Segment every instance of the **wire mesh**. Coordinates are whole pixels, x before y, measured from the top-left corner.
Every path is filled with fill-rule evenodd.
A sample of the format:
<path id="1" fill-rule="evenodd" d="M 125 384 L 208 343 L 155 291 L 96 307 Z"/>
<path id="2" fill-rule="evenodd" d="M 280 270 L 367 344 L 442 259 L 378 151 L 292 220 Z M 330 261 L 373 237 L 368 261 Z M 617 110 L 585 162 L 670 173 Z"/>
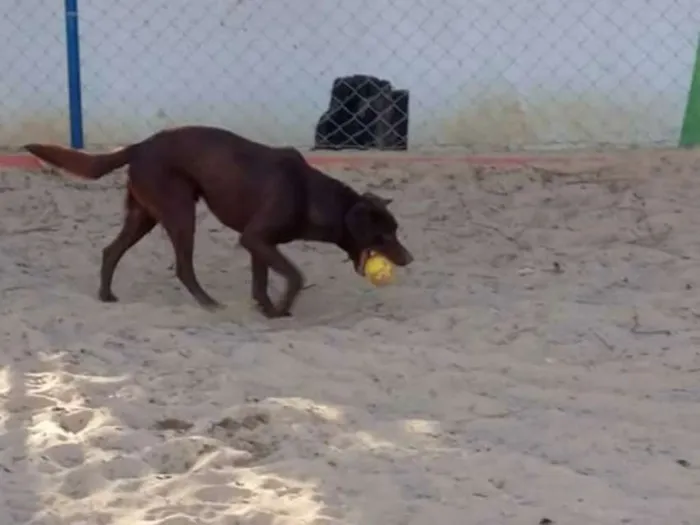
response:
<path id="1" fill-rule="evenodd" d="M 65 34 L 62 2 L 42 0 L 23 0 L 19 2 L 4 1 L 0 20 L 0 37 L 5 41 L 0 49 L 0 148 L 16 146 L 38 138 L 65 143 L 68 127 L 68 110 L 66 102 L 67 79 L 66 70 Z"/>
<path id="2" fill-rule="evenodd" d="M 88 146 L 109 146 L 136 141 L 163 127 L 192 123 L 219 125 L 263 142 L 324 149 L 355 148 L 455 147 L 522 149 L 527 147 L 677 144 L 686 115 L 700 27 L 700 11 L 692 0 L 536 0 L 342 0 L 209 0 L 200 3 L 187 0 L 93 0 L 80 4 L 80 36 L 85 138 Z M 4 1 L 9 5 L 0 19 L 0 29 L 8 42 L 0 54 L 3 121 L 0 144 L 13 145 L 32 139 L 67 141 L 67 107 L 63 5 L 55 0 Z"/>

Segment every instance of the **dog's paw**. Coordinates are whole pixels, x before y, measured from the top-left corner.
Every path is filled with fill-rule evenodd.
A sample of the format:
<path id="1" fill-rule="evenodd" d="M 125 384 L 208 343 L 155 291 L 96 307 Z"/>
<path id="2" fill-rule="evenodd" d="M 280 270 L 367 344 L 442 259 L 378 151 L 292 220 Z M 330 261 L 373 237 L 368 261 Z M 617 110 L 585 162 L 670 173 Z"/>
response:
<path id="1" fill-rule="evenodd" d="M 225 308 L 225 306 L 217 301 L 211 300 L 213 301 L 209 301 L 200 303 L 201 307 L 205 309 L 206 311 L 210 312 L 214 312 L 219 311 Z"/>
<path id="2" fill-rule="evenodd" d="M 256 303 L 256 309 L 264 316 L 269 319 L 273 319 L 287 317 L 293 316 L 289 310 L 281 310 L 276 308 L 270 304 L 266 304 Z"/>
<path id="3" fill-rule="evenodd" d="M 119 301 L 117 297 L 109 290 L 100 290 L 98 297 L 101 302 L 110 303 L 114 303 Z"/>

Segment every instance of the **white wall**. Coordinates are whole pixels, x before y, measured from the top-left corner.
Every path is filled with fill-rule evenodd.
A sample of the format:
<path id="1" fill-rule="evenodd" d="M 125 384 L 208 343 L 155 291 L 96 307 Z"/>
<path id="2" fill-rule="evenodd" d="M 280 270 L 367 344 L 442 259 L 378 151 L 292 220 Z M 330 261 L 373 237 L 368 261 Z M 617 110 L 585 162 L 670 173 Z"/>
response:
<path id="1" fill-rule="evenodd" d="M 0 148 L 19 145 L 37 139 L 65 142 L 68 132 L 67 87 L 67 77 L 65 55 L 65 36 L 64 3 L 56 0 L 0 0 L 0 100 Z"/>
<path id="2" fill-rule="evenodd" d="M 86 140 L 91 144 L 110 144 L 134 141 L 166 125 L 197 122 L 222 125 L 256 139 L 304 146 L 312 143 L 315 123 L 328 104 L 330 85 L 336 76 L 361 73 L 377 75 L 411 91 L 410 138 L 412 146 L 439 144 L 485 144 L 515 147 L 553 144 L 640 143 L 677 142 L 700 28 L 700 11 L 695 0 L 434 0 L 128 0 L 82 0 L 80 7 Z M 0 52 L 0 65 L 21 57 L 31 57 L 31 72 L 12 66 L 0 85 L 16 86 L 4 102 L 4 120 L 11 137 L 45 134 L 65 112 L 65 76 L 62 40 L 63 16 L 46 24 L 46 16 L 25 12 L 21 29 Z M 45 9 L 57 0 L 0 0 L 9 14 L 0 25 L 0 30 L 21 11 Z M 48 122 L 45 132 L 35 123 Z"/>

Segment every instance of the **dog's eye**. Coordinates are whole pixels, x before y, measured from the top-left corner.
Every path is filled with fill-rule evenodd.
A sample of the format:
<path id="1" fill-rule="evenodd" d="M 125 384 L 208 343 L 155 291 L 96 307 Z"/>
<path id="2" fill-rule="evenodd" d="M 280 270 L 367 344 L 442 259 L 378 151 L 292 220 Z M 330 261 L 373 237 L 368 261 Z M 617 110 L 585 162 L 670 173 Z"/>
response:
<path id="1" fill-rule="evenodd" d="M 377 244 L 383 244 L 391 240 L 391 235 L 386 233 L 379 233 L 374 236 L 374 242 Z"/>

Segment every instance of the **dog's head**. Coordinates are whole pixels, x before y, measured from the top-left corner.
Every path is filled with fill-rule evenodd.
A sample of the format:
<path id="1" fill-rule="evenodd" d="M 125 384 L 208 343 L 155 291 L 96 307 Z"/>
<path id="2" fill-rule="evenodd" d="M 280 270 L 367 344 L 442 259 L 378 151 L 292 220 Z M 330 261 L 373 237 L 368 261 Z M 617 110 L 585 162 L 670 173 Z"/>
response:
<path id="1" fill-rule="evenodd" d="M 410 253 L 397 238 L 398 222 L 388 208 L 392 200 L 380 197 L 370 192 L 366 192 L 360 196 L 359 200 L 354 206 L 350 208 L 345 217 L 345 226 L 351 238 L 348 248 L 348 253 L 358 274 L 363 275 L 365 263 L 371 252 L 378 252 L 398 266 L 405 266 L 413 262 L 413 257 Z"/>

